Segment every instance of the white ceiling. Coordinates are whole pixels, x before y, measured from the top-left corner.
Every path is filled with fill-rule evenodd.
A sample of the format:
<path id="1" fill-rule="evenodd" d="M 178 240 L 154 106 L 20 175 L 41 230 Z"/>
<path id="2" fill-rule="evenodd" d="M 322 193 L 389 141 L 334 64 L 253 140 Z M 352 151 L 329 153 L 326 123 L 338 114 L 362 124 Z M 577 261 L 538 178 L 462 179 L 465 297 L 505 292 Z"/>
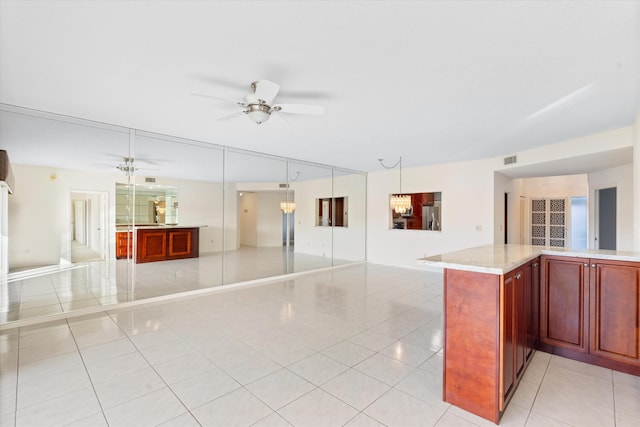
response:
<path id="1" fill-rule="evenodd" d="M 405 167 L 515 154 L 519 151 L 632 124 L 639 105 L 640 81 L 640 1 L 88 1 L 0 1 L 0 102 L 6 104 L 363 171 L 382 170 L 377 158 L 393 163 L 401 155 Z M 324 116 L 293 116 L 256 125 L 244 117 L 224 122 L 214 120 L 238 107 L 193 93 L 240 100 L 249 91 L 249 82 L 267 78 L 282 85 L 278 102 L 320 104 L 326 108 Z M 64 140 L 54 143 L 61 150 Z"/>

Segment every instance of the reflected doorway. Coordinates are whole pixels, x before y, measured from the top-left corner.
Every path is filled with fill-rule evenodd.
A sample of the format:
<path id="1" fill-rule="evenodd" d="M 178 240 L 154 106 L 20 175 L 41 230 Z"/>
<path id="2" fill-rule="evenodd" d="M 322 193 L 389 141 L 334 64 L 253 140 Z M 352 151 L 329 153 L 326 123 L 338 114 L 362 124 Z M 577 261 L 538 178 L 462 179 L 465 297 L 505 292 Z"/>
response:
<path id="1" fill-rule="evenodd" d="M 295 212 L 288 213 L 284 212 L 282 214 L 282 240 L 283 246 L 287 246 L 287 242 L 291 248 L 294 244 L 294 232 L 295 216 Z"/>
<path id="2" fill-rule="evenodd" d="M 71 243 L 70 241 L 71 262 L 74 263 L 96 261 L 101 261 L 105 259 L 107 255 L 107 242 L 106 233 L 107 227 L 106 223 L 107 217 L 107 192 L 83 191 L 72 191 L 70 194 L 70 228 L 69 232 Z"/>

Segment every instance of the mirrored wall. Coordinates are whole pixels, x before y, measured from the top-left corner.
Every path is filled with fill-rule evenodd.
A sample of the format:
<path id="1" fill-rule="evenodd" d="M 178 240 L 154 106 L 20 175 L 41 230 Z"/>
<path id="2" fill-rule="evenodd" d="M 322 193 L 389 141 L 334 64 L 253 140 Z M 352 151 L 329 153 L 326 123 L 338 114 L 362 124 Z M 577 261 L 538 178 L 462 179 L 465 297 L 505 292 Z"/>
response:
<path id="1" fill-rule="evenodd" d="M 78 119 L 4 105 L 0 108 L 0 148 L 7 151 L 15 176 L 15 191 L 9 197 L 4 215 L 8 222 L 8 250 L 0 256 L 6 257 L 9 270 L 0 278 L 0 323 L 55 316 L 68 311 L 88 311 L 118 304 L 362 261 L 366 259 L 365 242 L 366 174 L 328 166 Z M 324 212 L 319 223 L 318 200 L 330 202 L 331 212 Z"/>

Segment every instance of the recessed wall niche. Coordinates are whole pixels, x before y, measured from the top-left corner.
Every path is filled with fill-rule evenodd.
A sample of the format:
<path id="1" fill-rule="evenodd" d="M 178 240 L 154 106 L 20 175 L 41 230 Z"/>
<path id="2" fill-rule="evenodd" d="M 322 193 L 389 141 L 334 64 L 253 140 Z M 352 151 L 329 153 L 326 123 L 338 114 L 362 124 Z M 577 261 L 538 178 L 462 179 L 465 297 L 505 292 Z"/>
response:
<path id="1" fill-rule="evenodd" d="M 442 231 L 442 192 L 431 192 L 429 193 L 411 193 L 405 194 L 411 197 L 411 205 L 405 212 L 397 212 L 392 205 L 393 198 L 396 194 L 389 195 L 390 205 L 390 229 L 397 229 L 435 231 Z"/>

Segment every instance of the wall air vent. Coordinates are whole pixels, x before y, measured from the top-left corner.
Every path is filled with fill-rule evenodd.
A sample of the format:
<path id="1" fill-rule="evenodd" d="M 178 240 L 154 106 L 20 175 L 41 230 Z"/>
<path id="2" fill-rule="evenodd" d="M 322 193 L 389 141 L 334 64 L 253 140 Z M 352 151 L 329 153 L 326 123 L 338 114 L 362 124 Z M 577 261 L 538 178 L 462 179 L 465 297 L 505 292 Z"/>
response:
<path id="1" fill-rule="evenodd" d="M 148 183 L 154 183 L 156 182 L 156 178 L 152 177 L 145 177 L 145 182 Z"/>
<path id="2" fill-rule="evenodd" d="M 516 155 L 512 155 L 514 156 L 506 157 L 504 159 L 504 165 L 514 164 L 517 162 L 517 158 Z"/>
<path id="3" fill-rule="evenodd" d="M 285 183 L 280 183 L 279 186 L 279 188 L 289 188 L 289 184 Z"/>

